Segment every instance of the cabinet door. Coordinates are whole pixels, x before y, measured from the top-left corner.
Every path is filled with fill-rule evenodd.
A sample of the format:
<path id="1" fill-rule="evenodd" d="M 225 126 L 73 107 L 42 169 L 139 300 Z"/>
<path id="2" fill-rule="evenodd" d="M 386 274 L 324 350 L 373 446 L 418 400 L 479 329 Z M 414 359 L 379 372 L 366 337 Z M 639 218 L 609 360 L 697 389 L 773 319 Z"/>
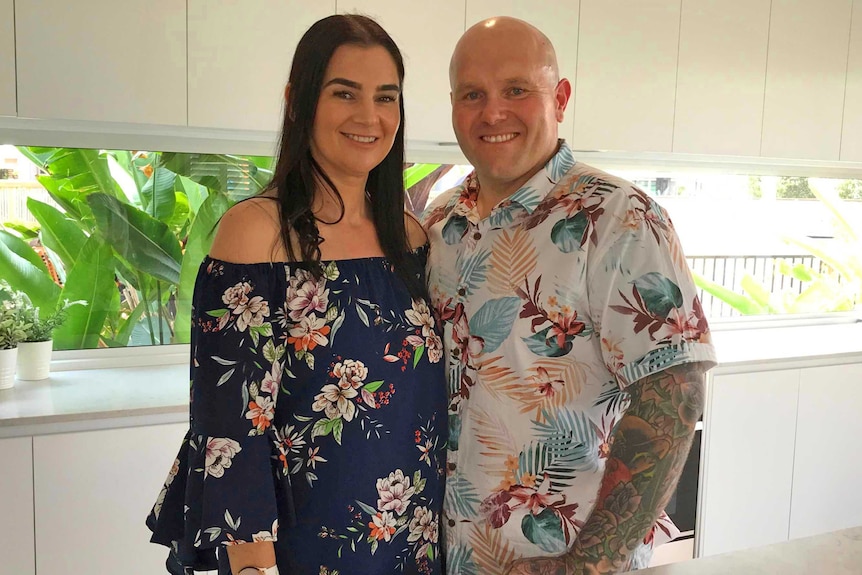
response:
<path id="1" fill-rule="evenodd" d="M 528 3 L 516 0 L 467 0 L 466 13 L 466 23 L 468 28 L 481 20 L 502 15 L 510 16 L 524 20 L 535 26 L 545 34 L 553 44 L 557 57 L 561 78 L 568 78 L 572 85 L 573 92 L 563 121 L 560 126 L 560 136 L 571 142 L 573 137 L 574 113 L 574 98 L 576 83 L 580 0 L 572 0 L 564 3 L 554 2 Z"/>
<path id="2" fill-rule="evenodd" d="M 375 19 L 392 37 L 402 53 L 405 66 L 404 98 L 406 115 L 406 139 L 414 141 L 443 142 L 455 143 L 455 137 L 451 125 L 451 109 L 448 71 L 451 54 L 464 29 L 465 0 L 406 0 L 395 2 L 388 0 L 337 0 L 338 13 L 362 13 Z"/>
<path id="3" fill-rule="evenodd" d="M 0 474 L 0 558 L 0 575 L 35 575 L 32 449 L 32 437 L 0 439 L 0 460 L 4 469 Z"/>
<path id="4" fill-rule="evenodd" d="M 784 541 L 788 538 L 799 376 L 799 369 L 736 374 L 714 375 L 709 384 L 707 407 L 705 417 L 701 507 L 699 519 L 700 556 L 707 556 Z"/>
<path id="5" fill-rule="evenodd" d="M 335 11 L 335 0 L 310 3 L 302 0 L 250 0 L 222 2 L 207 0 L 188 0 L 188 80 L 189 98 L 188 121 L 190 126 L 270 131 L 274 132 L 280 129 L 285 86 L 296 44 L 310 25 Z"/>
<path id="6" fill-rule="evenodd" d="M 673 152 L 757 156 L 760 152 L 763 102 L 769 25 L 770 0 L 683 0 L 682 9 L 673 148 Z"/>
<path id="7" fill-rule="evenodd" d="M 0 116 L 15 116 L 17 110 L 16 105 L 15 48 L 14 0 L 0 0 Z"/>
<path id="8" fill-rule="evenodd" d="M 849 58 L 847 72 L 846 94 L 844 100 L 844 120 L 840 158 L 844 161 L 862 162 L 862 0 L 854 0 L 853 9 Z"/>
<path id="9" fill-rule="evenodd" d="M 164 572 L 164 564 L 168 551 L 165 547 L 149 543 L 150 533 L 145 526 L 145 520 L 163 484 L 187 427 L 184 423 L 146 427 L 105 430 L 35 437 L 33 447 L 34 469 L 36 542 L 38 548 L 37 567 L 38 575 L 66 575 L 70 573 L 115 573 L 147 575 Z"/>
<path id="10" fill-rule="evenodd" d="M 575 149 L 596 149 L 671 152 L 672 148 L 674 102 L 679 38 L 680 0 L 581 0 L 577 72 L 578 78 L 575 94 L 574 145 Z"/>
<path id="11" fill-rule="evenodd" d="M 15 0 L 18 88 L 18 115 L 22 117 L 157 124 L 186 125 L 186 3 L 173 0 L 149 0 L 145 2 L 118 2 L 114 0 L 89 0 L 85 2 L 70 2 L 66 0 Z"/>
<path id="12" fill-rule="evenodd" d="M 801 369 L 801 375 L 790 525 L 790 538 L 804 537 L 862 525 L 862 496 L 858 493 L 862 481 L 862 461 L 859 456 L 859 443 L 862 433 L 862 364 L 854 364 Z"/>
<path id="13" fill-rule="evenodd" d="M 833 160 L 839 160 L 851 17 L 851 0 L 820 0 L 816 2 L 802 2 L 795 0 L 773 0 L 771 17 L 764 110 L 764 119 L 761 156 Z"/>

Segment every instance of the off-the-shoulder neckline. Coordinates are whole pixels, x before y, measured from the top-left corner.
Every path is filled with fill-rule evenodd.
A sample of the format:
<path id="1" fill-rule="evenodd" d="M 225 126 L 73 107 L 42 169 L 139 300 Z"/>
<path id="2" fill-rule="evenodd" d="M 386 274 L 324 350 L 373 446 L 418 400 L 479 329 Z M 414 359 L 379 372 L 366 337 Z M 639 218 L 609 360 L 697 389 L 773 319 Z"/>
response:
<path id="1" fill-rule="evenodd" d="M 307 266 L 311 262 L 301 261 L 301 262 L 282 260 L 278 261 L 250 262 L 246 263 L 234 262 L 212 257 L 209 255 L 205 255 L 203 263 L 212 262 L 229 266 Z M 322 265 L 333 263 L 337 264 L 352 263 L 386 261 L 389 259 L 384 255 L 351 258 L 320 260 Z M 414 248 L 408 253 L 417 255 L 429 249 L 430 244 L 427 242 Z"/>

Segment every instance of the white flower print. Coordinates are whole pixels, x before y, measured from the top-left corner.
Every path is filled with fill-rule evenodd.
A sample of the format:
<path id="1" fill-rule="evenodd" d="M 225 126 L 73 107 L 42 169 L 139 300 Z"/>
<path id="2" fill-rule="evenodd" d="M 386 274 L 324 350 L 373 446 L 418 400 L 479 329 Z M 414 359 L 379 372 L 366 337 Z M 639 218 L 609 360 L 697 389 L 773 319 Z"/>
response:
<path id="1" fill-rule="evenodd" d="M 376 483 L 379 497 L 377 504 L 378 509 L 382 511 L 393 511 L 399 515 L 401 515 L 407 510 L 410 499 L 414 493 L 414 487 L 410 487 L 410 478 L 404 476 L 402 471 L 399 469 L 394 472 L 390 473 L 387 478 L 379 478 Z"/>
<path id="2" fill-rule="evenodd" d="M 239 305 L 242 305 L 248 302 L 248 295 L 252 289 L 251 285 L 247 282 L 241 282 L 227 289 L 222 296 L 222 301 L 232 310 L 236 309 Z"/>
<path id="3" fill-rule="evenodd" d="M 428 356 L 429 363 L 437 363 L 442 359 L 444 350 L 442 340 L 438 335 L 433 334 L 430 336 L 426 337 L 425 343 Z"/>
<path id="4" fill-rule="evenodd" d="M 167 478 L 154 506 L 153 512 L 157 520 L 158 519 L 169 487 L 173 482 L 179 471 L 180 460 L 176 458 L 170 470 Z"/>
<path id="5" fill-rule="evenodd" d="M 257 396 L 254 401 L 250 402 L 248 410 L 245 415 L 246 419 L 252 420 L 253 424 L 260 433 L 269 427 L 274 416 L 274 412 L 276 404 L 272 397 L 261 396 Z"/>
<path id="6" fill-rule="evenodd" d="M 219 478 L 224 475 L 224 470 L 230 467 L 233 459 L 241 450 L 240 444 L 235 440 L 228 438 L 219 438 L 211 437 L 207 440 L 205 462 L 206 468 L 205 475 Z"/>
<path id="7" fill-rule="evenodd" d="M 275 397 L 279 391 L 283 370 L 279 361 L 275 360 L 272 365 L 271 370 L 266 373 L 260 385 L 261 392 L 268 393 L 270 396 Z"/>
<path id="8" fill-rule="evenodd" d="M 330 333 L 330 326 L 326 325 L 326 321 L 325 317 L 317 317 L 313 315 L 301 317 L 300 323 L 289 329 L 288 343 L 293 344 L 296 351 L 311 351 L 318 345 L 324 346 L 328 344 L 329 339 L 325 336 Z"/>
<path id="9" fill-rule="evenodd" d="M 254 296 L 249 300 L 239 303 L 233 311 L 234 315 L 238 316 L 236 326 L 240 332 L 245 331 L 248 326 L 256 327 L 261 326 L 265 318 L 270 315 L 269 304 L 260 296 Z"/>
<path id="10" fill-rule="evenodd" d="M 334 384 L 327 384 L 321 389 L 321 393 L 315 396 L 315 401 L 311 408 L 316 412 L 324 411 L 327 417 L 330 419 L 341 417 L 346 421 L 352 421 L 356 413 L 356 405 L 350 400 L 358 395 L 357 390 L 348 386 L 346 389 Z"/>
<path id="11" fill-rule="evenodd" d="M 433 512 L 426 507 L 414 507 L 413 516 L 409 523 L 409 532 L 408 541 L 413 542 L 421 539 L 435 544 L 438 540 L 438 522 L 435 520 Z"/>
<path id="12" fill-rule="evenodd" d="M 288 425 L 281 430 L 276 430 L 276 438 L 278 442 L 279 449 L 286 455 L 289 454 L 298 453 L 306 444 L 304 437 L 296 430 L 294 425 Z"/>
<path id="13" fill-rule="evenodd" d="M 422 333 L 423 337 L 428 337 L 434 333 L 433 329 L 435 324 L 434 319 L 429 308 L 424 300 L 413 300 L 412 304 L 413 308 L 410 310 L 406 310 L 405 315 L 412 325 L 422 328 Z"/>
<path id="14" fill-rule="evenodd" d="M 347 359 L 342 362 L 337 362 L 333 369 L 333 373 L 334 377 L 339 378 L 339 386 L 343 389 L 349 388 L 357 389 L 363 385 L 363 381 L 367 376 L 368 370 L 364 363 L 356 360 Z"/>
<path id="15" fill-rule="evenodd" d="M 260 531 L 252 535 L 252 542 L 256 542 L 277 541 L 276 535 L 278 530 L 278 518 L 273 523 L 270 531 Z"/>
<path id="16" fill-rule="evenodd" d="M 328 460 L 318 455 L 320 447 L 308 448 L 308 457 L 307 466 L 312 469 L 316 469 L 316 463 L 324 463 Z"/>
<path id="17" fill-rule="evenodd" d="M 372 522 L 368 524 L 371 529 L 370 537 L 378 540 L 382 539 L 389 542 L 396 530 L 396 519 L 391 513 L 384 511 L 385 512 L 378 513 L 372 516 Z"/>
<path id="18" fill-rule="evenodd" d="M 326 278 L 322 277 L 317 281 L 309 271 L 300 269 L 296 274 L 290 278 L 286 296 L 289 315 L 296 322 L 302 317 L 312 312 L 325 313 L 328 304 L 329 290 L 325 288 Z"/>

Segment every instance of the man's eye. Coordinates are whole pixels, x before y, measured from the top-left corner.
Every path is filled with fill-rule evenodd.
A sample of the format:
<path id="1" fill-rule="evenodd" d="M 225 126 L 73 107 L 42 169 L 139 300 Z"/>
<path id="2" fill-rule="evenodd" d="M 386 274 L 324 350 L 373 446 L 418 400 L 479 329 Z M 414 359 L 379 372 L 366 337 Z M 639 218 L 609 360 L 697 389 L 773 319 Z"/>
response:
<path id="1" fill-rule="evenodd" d="M 515 87 L 510 89 L 510 93 L 515 96 L 519 96 L 524 94 L 527 92 L 522 88 Z"/>
<path id="2" fill-rule="evenodd" d="M 465 94 L 465 99 L 468 100 L 477 100 L 480 98 L 480 94 L 481 93 L 473 91 L 475 92 L 469 92 Z"/>

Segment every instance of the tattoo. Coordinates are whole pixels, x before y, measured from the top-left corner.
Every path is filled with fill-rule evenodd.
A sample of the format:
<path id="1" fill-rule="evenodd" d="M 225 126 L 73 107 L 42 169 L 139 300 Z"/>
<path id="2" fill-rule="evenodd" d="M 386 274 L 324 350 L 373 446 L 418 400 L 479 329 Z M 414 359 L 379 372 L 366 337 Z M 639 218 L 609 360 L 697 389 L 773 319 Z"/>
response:
<path id="1" fill-rule="evenodd" d="M 703 371 L 698 364 L 672 368 L 636 382 L 628 390 L 632 398 L 631 406 L 622 419 L 616 432 L 595 508 L 580 532 L 571 552 L 563 558 L 572 574 L 591 573 L 604 574 L 624 571 L 628 566 L 630 555 L 646 537 L 672 496 L 691 446 L 695 425 L 703 409 Z"/>

